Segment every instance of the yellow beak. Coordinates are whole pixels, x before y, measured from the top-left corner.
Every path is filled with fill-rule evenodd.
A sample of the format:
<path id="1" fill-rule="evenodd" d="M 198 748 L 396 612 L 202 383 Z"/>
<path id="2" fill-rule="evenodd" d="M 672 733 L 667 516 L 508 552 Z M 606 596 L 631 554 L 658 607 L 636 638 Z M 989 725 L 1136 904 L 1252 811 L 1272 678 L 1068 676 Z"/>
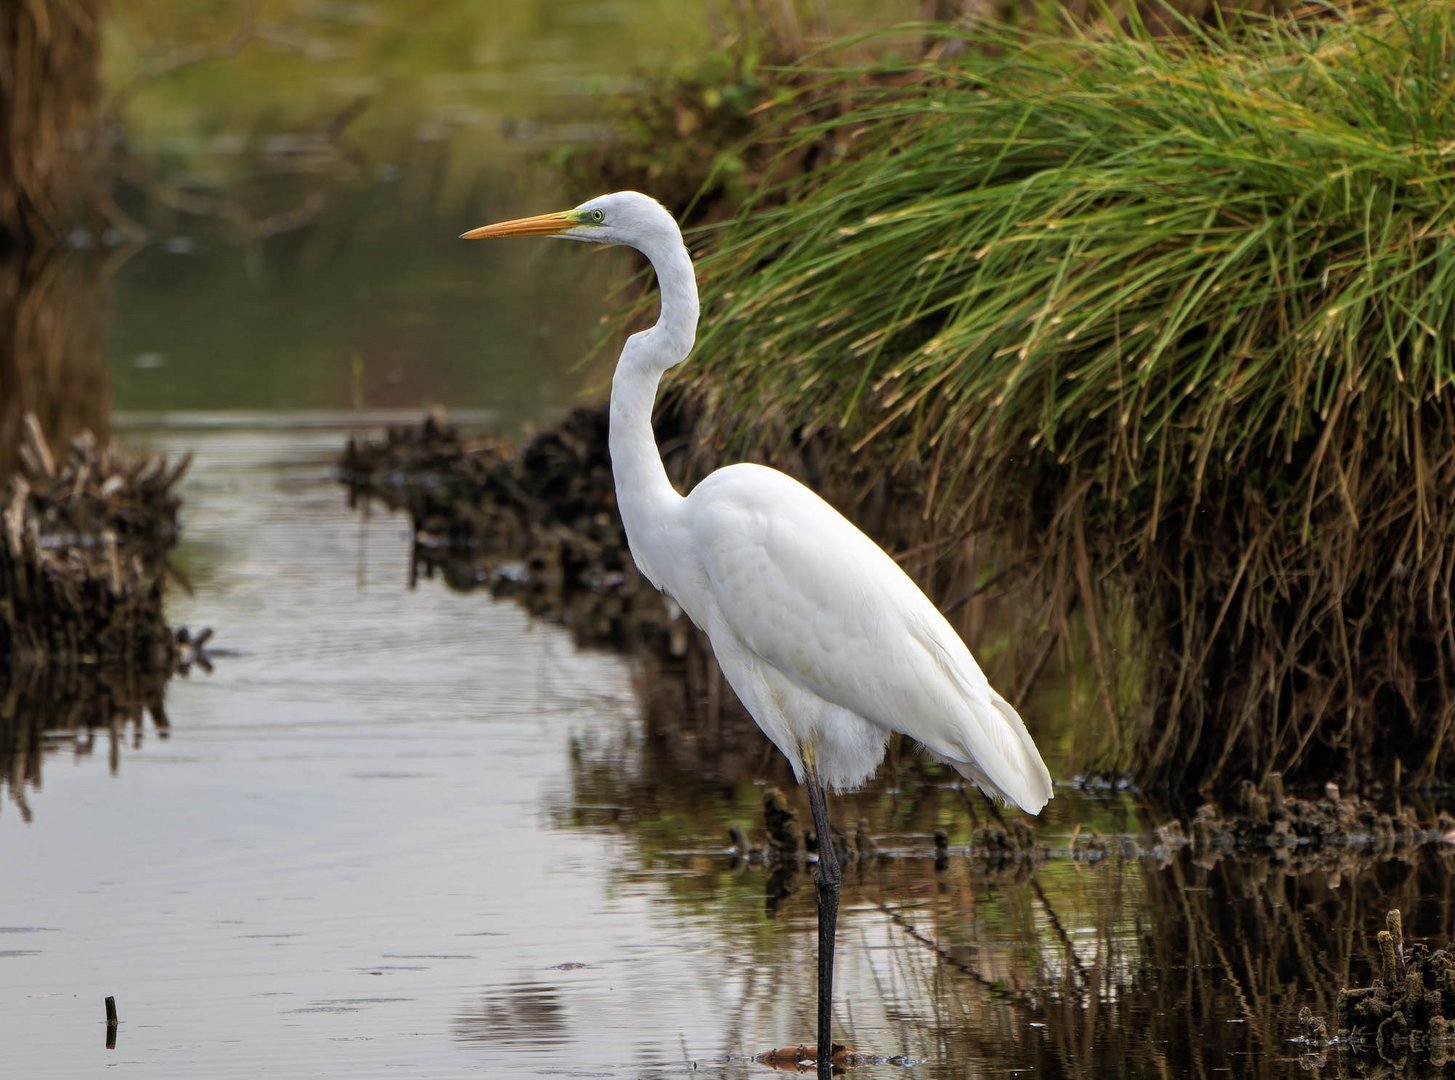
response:
<path id="1" fill-rule="evenodd" d="M 570 218 L 568 211 L 561 211 L 487 225 L 462 233 L 461 239 L 474 240 L 518 236 L 543 235 L 556 235 L 579 224 Z"/>

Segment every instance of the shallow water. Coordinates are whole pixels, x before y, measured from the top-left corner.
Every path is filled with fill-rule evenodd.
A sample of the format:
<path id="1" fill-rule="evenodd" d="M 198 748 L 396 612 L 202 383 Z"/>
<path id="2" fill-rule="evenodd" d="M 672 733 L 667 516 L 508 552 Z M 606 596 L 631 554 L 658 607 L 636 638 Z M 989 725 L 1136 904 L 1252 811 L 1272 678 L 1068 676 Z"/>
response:
<path id="1" fill-rule="evenodd" d="M 73 1077 L 106 1067 L 136 1076 L 373 1075 L 768 1076 L 750 1054 L 812 1040 L 815 894 L 803 873 L 779 880 L 727 853 L 728 824 L 759 834 L 761 785 L 791 781 L 762 739 L 730 718 L 711 731 L 648 710 L 650 680 L 624 658 L 576 650 L 563 633 L 481 593 L 458 595 L 430 582 L 408 589 L 409 533 L 401 517 L 353 514 L 329 471 L 345 429 L 317 416 L 310 423 L 129 430 L 129 442 L 198 455 L 185 487 L 185 539 L 180 555 L 196 591 L 172 602 L 177 623 L 215 627 L 216 671 L 173 682 L 167 697 L 172 731 L 122 746 L 114 773 L 105 756 L 60 743 L 46 755 L 29 825 L 7 804 L 0 811 L 0 1045 L 13 1075 Z M 1157 813 L 1122 794 L 1059 793 L 1036 829 L 1062 850 L 1078 828 L 1111 836 L 1106 857 L 996 866 L 966 856 L 972 821 L 986 812 L 908 755 L 863 793 L 835 802 L 845 825 L 864 817 L 883 857 L 849 867 L 840 927 L 838 1034 L 861 1050 L 901 1061 L 863 1068 L 861 1076 L 1294 1074 L 1302 1072 L 1294 1020 L 1301 1005 L 1329 1011 L 1340 978 L 1367 983 L 1367 946 L 1388 905 L 1404 906 L 1415 937 L 1449 932 L 1449 859 L 1441 850 L 1285 872 L 1277 863 L 1171 851 L 1119 854 L 1119 835 L 1142 835 Z M 115 994 L 122 1020 L 115 1050 L 106 1050 L 102 999 Z M 937 867 L 929 833 L 947 830 L 951 854 Z"/>
<path id="2" fill-rule="evenodd" d="M 550 829 L 545 808 L 569 789 L 567 743 L 583 727 L 628 725 L 635 705 L 627 670 L 615 657 L 577 653 L 559 631 L 530 624 L 514 606 L 405 586 L 408 532 L 397 519 L 357 522 L 327 474 L 338 430 L 311 432 L 208 431 L 158 437 L 155 444 L 197 447 L 197 464 L 188 485 L 186 561 L 198 594 L 172 607 L 179 622 L 218 627 L 216 673 L 173 684 L 167 700 L 174 733 L 123 752 L 119 771 L 108 777 L 103 757 L 51 756 L 28 828 L 11 812 L 0 819 L 6 868 L 4 984 L 21 992 L 0 1014 L 6 1057 L 27 1075 L 75 1076 L 104 1062 L 151 1075 L 254 1075 L 264 1067 L 309 1073 L 450 1075 L 508 1064 L 501 1054 L 544 1053 L 579 1040 L 577 1016 L 587 1016 L 596 1054 L 629 1070 L 646 1059 L 676 1060 L 679 1029 L 705 1039 L 692 1018 L 712 1013 L 713 993 L 684 978 L 671 994 L 681 1011 L 657 1034 L 629 1029 L 631 1016 L 658 1013 L 680 950 L 706 946 L 691 933 L 654 944 L 661 885 L 607 894 L 602 888 L 616 845 Z M 117 996 L 123 1021 L 114 1054 L 91 1036 L 102 995 Z"/>

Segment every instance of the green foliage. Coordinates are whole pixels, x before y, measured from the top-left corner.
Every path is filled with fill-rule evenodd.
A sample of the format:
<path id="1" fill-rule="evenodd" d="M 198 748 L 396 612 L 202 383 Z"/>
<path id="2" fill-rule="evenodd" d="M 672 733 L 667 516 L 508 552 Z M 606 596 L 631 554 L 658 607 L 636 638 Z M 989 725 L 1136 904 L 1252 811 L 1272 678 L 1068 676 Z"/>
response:
<path id="1" fill-rule="evenodd" d="M 1420 401 L 1450 385 L 1455 330 L 1455 66 L 1447 14 L 1431 19 L 1302 39 L 1280 30 L 1179 54 L 1133 38 L 1064 42 L 1007 38 L 999 55 L 967 58 L 942 84 L 886 97 L 831 123 L 861 125 L 859 139 L 874 149 L 815 176 L 805 195 L 779 211 L 739 219 L 704 276 L 719 300 L 700 347 L 714 374 L 795 412 L 793 422 L 830 414 L 847 426 L 893 431 L 896 451 L 915 457 L 952 439 L 949 473 L 974 475 L 970 436 L 1017 427 L 1027 444 L 1093 460 L 1099 480 L 1136 487 L 1159 478 L 1147 466 L 1187 434 L 1194 472 L 1162 476 L 1160 483 L 1195 487 L 1208 467 L 1238 469 L 1272 437 L 1285 450 L 1317 428 L 1341 392 Z M 1386 429 L 1393 417 L 1371 409 L 1374 432 L 1407 449 L 1412 432 Z"/>
<path id="2" fill-rule="evenodd" d="M 1142 673 L 1141 711 L 1107 700 L 1129 750 L 1109 763 L 1133 766 L 1146 783 L 1170 783 L 1190 773 L 1209 783 L 1279 767 L 1373 769 L 1399 751 L 1429 772 L 1447 751 L 1448 684 L 1454 684 L 1450 549 L 1455 533 L 1455 7 L 1435 3 L 1316 25 L 1255 21 L 1167 46 L 1132 31 L 1049 37 L 985 30 L 954 63 L 923 66 L 903 89 L 848 76 L 855 107 L 799 133 L 800 141 L 852 135 L 843 158 L 763 197 L 723 232 L 701 276 L 710 294 L 694 389 L 720 428 L 814 432 L 924 480 L 927 514 L 941 532 L 966 525 L 1008 534 L 1061 611 L 1086 606 L 1092 651 L 1109 687 L 1119 660 Z M 1417 736 L 1403 747 L 1375 747 L 1391 709 Z M 1354 735 L 1330 733 L 1357 712 Z M 1129 604 L 1138 633 L 1115 610 Z"/>
<path id="3" fill-rule="evenodd" d="M 721 219 L 774 175 L 795 171 L 799 163 L 779 157 L 774 139 L 832 110 L 833 102 L 812 92 L 823 76 L 799 64 L 813 44 L 871 17 L 876 27 L 908 14 L 914 7 L 904 1 L 838 4 L 831 24 L 824 6 L 804 0 L 726 0 L 707 4 L 712 32 L 708 48 L 689 52 L 604 102 L 606 138 L 596 143 L 566 148 L 556 155 L 556 164 L 583 196 L 606 190 L 637 189 L 649 192 L 689 223 Z"/>
<path id="4" fill-rule="evenodd" d="M 694 66 L 681 68 L 654 83 L 651 92 L 611 98 L 605 105 L 611 140 L 565 151 L 559 156 L 573 187 L 585 190 L 648 189 L 671 205 L 687 205 L 707 183 L 720 184 L 727 198 L 740 202 L 752 189 L 739 145 L 754 129 L 752 109 L 773 97 L 772 80 L 760 68 L 755 48 L 720 47 L 712 49 Z"/>

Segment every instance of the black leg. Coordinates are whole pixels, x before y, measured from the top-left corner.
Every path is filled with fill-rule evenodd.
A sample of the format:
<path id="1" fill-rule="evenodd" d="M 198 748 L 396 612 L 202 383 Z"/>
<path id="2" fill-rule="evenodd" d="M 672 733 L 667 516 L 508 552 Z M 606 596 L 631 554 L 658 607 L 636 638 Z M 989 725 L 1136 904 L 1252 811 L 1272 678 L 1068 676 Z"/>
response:
<path id="1" fill-rule="evenodd" d="M 826 797 L 815 768 L 809 765 L 807 783 L 810 806 L 817 838 L 818 860 L 815 878 L 819 908 L 817 1072 L 821 1080 L 831 1077 L 832 1040 L 831 1033 L 832 993 L 836 924 L 840 893 L 841 871 L 834 851 L 831 826 L 826 809 Z"/>

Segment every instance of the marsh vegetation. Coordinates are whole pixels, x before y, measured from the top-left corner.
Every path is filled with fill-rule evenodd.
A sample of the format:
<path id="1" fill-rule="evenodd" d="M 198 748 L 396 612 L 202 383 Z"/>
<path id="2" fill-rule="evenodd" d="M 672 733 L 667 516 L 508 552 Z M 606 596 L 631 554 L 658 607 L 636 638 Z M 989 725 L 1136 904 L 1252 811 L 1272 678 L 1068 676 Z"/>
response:
<path id="1" fill-rule="evenodd" d="M 1037 658 L 1051 638 L 1087 662 L 1079 701 L 1084 739 L 1099 766 L 1166 790 L 1225 788 L 1278 771 L 1293 779 L 1433 783 L 1449 762 L 1455 646 L 1451 553 L 1455 548 L 1455 355 L 1451 70 L 1455 70 L 1455 16 L 1437 3 L 1330 19 L 1243 22 L 1220 32 L 1190 26 L 1177 44 L 1106 28 L 1057 35 L 979 28 L 953 59 L 828 71 L 773 114 L 785 155 L 818 152 L 815 167 L 765 186 L 730 224 L 703 235 L 708 308 L 696 365 L 679 391 L 701 408 L 709 439 L 769 454 L 809 442 L 858 473 L 880 469 L 912 486 L 920 541 L 951 564 L 970 555 L 1020 598 L 1019 655 Z"/>

